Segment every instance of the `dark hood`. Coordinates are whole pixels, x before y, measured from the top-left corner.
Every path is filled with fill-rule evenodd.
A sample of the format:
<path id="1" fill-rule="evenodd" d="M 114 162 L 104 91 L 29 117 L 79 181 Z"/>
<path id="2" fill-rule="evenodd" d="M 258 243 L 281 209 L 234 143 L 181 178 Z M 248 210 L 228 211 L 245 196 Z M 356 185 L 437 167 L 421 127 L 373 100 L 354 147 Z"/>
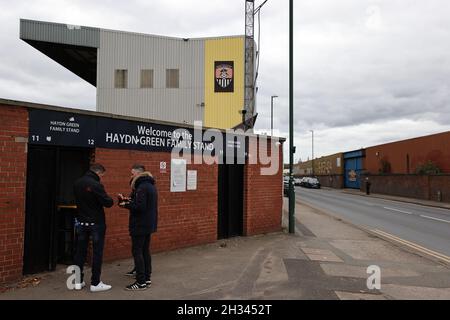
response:
<path id="1" fill-rule="evenodd" d="M 90 170 L 88 170 L 85 175 L 93 178 L 97 181 L 100 181 L 100 177 L 94 172 Z"/>
<path id="2" fill-rule="evenodd" d="M 145 181 L 147 181 L 154 185 L 156 181 L 155 180 L 150 172 L 144 172 L 134 178 L 131 183 L 132 190 L 133 188 L 134 190 L 137 186 L 139 184 Z"/>

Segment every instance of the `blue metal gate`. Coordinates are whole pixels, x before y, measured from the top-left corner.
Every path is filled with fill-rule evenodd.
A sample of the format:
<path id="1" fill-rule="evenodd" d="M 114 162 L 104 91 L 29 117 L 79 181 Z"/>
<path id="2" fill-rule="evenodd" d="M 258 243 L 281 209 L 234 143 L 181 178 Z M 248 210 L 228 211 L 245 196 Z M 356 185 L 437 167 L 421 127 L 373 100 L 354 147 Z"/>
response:
<path id="1" fill-rule="evenodd" d="M 363 165 L 363 159 L 365 156 L 365 150 L 364 149 L 360 150 L 344 153 L 344 166 L 345 184 L 345 188 L 360 189 L 360 177 L 363 170 L 364 170 Z"/>

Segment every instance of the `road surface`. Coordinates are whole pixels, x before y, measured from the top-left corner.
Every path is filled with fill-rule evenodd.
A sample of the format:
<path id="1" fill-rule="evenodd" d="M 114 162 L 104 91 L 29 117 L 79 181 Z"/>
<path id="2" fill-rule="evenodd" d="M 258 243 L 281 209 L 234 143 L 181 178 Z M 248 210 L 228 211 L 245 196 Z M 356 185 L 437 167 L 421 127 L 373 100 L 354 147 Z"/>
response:
<path id="1" fill-rule="evenodd" d="M 371 229 L 382 235 L 386 235 L 405 240 L 405 244 L 410 243 L 426 250 L 432 250 L 437 256 L 441 255 L 450 262 L 450 210 L 382 199 L 362 196 L 345 193 L 340 190 L 328 189 L 308 189 L 296 186 L 296 200 L 324 210 L 351 223 Z"/>

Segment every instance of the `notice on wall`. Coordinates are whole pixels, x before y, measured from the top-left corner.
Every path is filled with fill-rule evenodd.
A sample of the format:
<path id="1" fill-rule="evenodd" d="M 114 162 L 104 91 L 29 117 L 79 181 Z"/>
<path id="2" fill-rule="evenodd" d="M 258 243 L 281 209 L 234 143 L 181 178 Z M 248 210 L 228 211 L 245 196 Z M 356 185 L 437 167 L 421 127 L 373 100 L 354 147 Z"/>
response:
<path id="1" fill-rule="evenodd" d="M 185 192 L 186 190 L 186 160 L 184 159 L 172 159 L 171 162 L 171 172 L 170 191 L 173 192 Z"/>
<path id="2" fill-rule="evenodd" d="M 160 173 L 166 173 L 167 165 L 167 163 L 165 161 L 161 161 L 160 164 Z"/>
<path id="3" fill-rule="evenodd" d="M 195 170 L 188 170 L 187 173 L 187 190 L 197 190 L 197 171 Z"/>

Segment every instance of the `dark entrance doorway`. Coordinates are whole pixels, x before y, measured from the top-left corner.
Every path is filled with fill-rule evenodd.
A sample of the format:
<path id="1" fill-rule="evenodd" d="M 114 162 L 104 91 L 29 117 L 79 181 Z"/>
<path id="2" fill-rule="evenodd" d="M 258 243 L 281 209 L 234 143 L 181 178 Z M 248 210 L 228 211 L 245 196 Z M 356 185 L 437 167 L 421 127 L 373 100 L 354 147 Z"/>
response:
<path id="1" fill-rule="evenodd" d="M 218 175 L 218 239 L 228 238 L 238 236 L 242 236 L 243 232 L 243 203 L 244 165 L 236 164 L 229 165 L 225 164 L 219 164 Z"/>
<path id="2" fill-rule="evenodd" d="M 27 167 L 26 211 L 25 222 L 24 261 L 23 273 L 27 274 L 55 270 L 57 263 L 71 264 L 73 252 L 73 221 L 76 210 L 73 192 L 73 183 L 89 168 L 91 149 L 86 149 L 62 147 L 50 147 L 29 145 Z"/>

